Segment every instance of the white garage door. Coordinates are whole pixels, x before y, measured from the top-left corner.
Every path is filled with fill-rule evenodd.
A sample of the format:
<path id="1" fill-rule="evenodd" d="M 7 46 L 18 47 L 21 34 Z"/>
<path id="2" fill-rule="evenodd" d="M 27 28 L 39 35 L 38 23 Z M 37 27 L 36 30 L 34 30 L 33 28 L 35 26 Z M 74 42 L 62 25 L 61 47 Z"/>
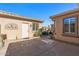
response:
<path id="1" fill-rule="evenodd" d="M 22 38 L 28 38 L 28 24 L 22 24 Z"/>

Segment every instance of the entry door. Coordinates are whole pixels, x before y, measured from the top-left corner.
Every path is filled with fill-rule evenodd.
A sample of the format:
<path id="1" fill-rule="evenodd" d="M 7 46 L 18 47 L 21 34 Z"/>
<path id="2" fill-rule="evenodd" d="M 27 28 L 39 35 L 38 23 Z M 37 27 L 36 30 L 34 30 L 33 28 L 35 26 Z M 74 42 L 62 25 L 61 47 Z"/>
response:
<path id="1" fill-rule="evenodd" d="M 22 24 L 22 38 L 28 38 L 28 24 Z"/>

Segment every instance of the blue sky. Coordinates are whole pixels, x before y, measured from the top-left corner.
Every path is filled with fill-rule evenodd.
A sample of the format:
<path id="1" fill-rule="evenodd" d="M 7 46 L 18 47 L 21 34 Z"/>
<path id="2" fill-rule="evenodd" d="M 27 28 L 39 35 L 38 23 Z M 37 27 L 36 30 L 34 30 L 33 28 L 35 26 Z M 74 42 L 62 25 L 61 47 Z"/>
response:
<path id="1" fill-rule="evenodd" d="M 3 3 L 1 4 L 0 2 L 0 9 L 8 12 L 12 12 L 12 13 L 24 16 L 35 18 L 40 19 L 44 21 L 43 26 L 47 26 L 52 23 L 51 19 L 49 17 L 62 12 L 73 9 L 77 7 L 76 4 L 72 3 L 74 4 L 62 3 L 42 3 L 44 4 L 40 3 L 35 3 L 37 4 L 33 3 L 28 3 L 24 4 L 23 2 L 23 4 L 21 3 L 17 4 L 19 3 L 14 4 L 14 3 L 9 4 L 5 3 Z"/>

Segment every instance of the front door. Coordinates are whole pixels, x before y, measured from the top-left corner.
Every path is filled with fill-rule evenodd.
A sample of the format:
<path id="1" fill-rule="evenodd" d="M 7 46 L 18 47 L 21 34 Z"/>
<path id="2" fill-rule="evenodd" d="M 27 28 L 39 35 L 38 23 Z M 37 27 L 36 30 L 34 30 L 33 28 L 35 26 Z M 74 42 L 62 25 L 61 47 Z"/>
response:
<path id="1" fill-rule="evenodd" d="M 28 38 L 28 24 L 22 24 L 22 38 Z"/>

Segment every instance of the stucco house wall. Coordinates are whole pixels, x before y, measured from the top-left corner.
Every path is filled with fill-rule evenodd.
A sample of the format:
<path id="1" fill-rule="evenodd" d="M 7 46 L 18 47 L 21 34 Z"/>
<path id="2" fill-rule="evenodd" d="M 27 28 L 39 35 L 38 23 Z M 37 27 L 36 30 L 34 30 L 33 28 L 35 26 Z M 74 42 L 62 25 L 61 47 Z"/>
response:
<path id="1" fill-rule="evenodd" d="M 53 16 L 50 18 L 56 22 L 54 23 L 55 25 L 55 32 L 54 33 L 55 39 L 69 42 L 74 43 L 78 43 L 79 45 L 79 11 L 78 10 L 75 12 L 64 13 L 63 15 L 59 14 L 58 16 Z M 78 33 L 77 37 L 73 36 L 69 36 L 63 35 L 63 24 L 64 18 L 72 17 L 73 16 L 77 17 L 78 21 Z"/>
<path id="2" fill-rule="evenodd" d="M 33 22 L 34 23 L 38 23 L 39 25 L 39 29 L 41 27 L 42 21 L 36 20 L 32 20 L 31 18 L 29 22 L 28 18 L 23 18 L 23 19 L 20 17 L 17 18 L 17 16 L 8 15 L 10 16 L 4 14 L 0 14 L 0 34 L 6 34 L 6 36 L 7 38 L 5 39 L 10 40 L 23 39 L 21 38 L 22 34 L 22 24 L 28 24 L 28 38 L 30 38 L 34 37 L 33 34 L 35 33 L 32 29 Z M 17 28 L 14 30 L 10 30 L 6 29 L 6 25 L 9 24 L 16 24 Z M 12 19 L 12 17 L 13 17 L 13 18 Z M 20 18 L 21 18 L 21 19 L 20 20 Z"/>

